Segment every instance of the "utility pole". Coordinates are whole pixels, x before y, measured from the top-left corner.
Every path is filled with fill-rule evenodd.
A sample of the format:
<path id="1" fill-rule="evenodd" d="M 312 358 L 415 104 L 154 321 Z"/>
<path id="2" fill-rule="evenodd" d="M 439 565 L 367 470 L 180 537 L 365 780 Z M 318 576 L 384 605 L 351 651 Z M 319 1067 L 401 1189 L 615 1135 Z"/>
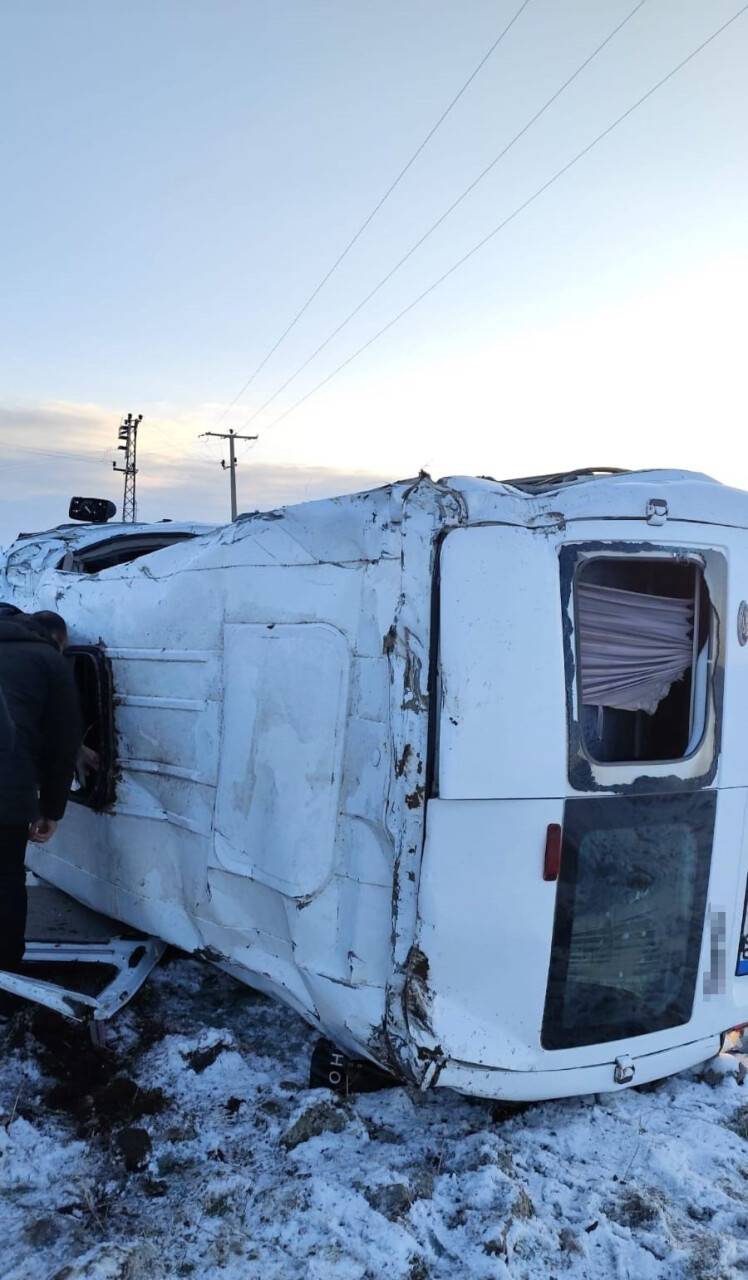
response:
<path id="1" fill-rule="evenodd" d="M 127 417 L 123 419 L 118 431 L 119 446 L 117 450 L 125 453 L 124 466 L 118 466 L 116 461 L 112 462 L 113 470 L 124 473 L 124 494 L 122 512 L 122 518 L 124 522 L 135 522 L 137 509 L 136 497 L 137 455 L 137 433 L 143 414 L 133 417 L 132 413 L 128 413 Z"/>
<path id="2" fill-rule="evenodd" d="M 235 454 L 235 440 L 252 441 L 258 440 L 256 435 L 250 436 L 238 435 L 231 429 L 226 433 L 210 432 L 202 433 L 201 438 L 210 437 L 229 440 L 229 463 L 227 464 L 225 459 L 221 461 L 221 465 L 224 470 L 228 469 L 230 473 L 231 517 L 232 522 L 236 520 L 237 516 L 236 471 L 237 462 Z"/>

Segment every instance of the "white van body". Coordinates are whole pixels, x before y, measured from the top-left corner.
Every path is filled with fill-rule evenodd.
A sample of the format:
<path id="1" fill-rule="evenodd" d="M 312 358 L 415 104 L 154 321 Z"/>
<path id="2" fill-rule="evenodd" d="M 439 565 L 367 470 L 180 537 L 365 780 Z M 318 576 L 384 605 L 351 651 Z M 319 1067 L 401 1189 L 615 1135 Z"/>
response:
<path id="1" fill-rule="evenodd" d="M 641 1084 L 703 1061 L 718 1051 L 722 1032 L 748 1019 L 746 925 L 748 756 L 744 727 L 748 695 L 748 496 L 695 473 L 654 471 L 508 484 L 485 479 L 417 480 L 349 496 L 250 515 L 217 530 L 188 526 L 72 526 L 20 538 L 0 560 L 0 598 L 27 609 L 52 608 L 67 617 L 72 643 L 103 649 L 112 673 L 117 775 L 114 794 L 102 812 L 73 803 L 50 846 L 29 849 L 29 865 L 39 876 L 99 911 L 207 959 L 293 1007 L 340 1046 L 418 1084 L 513 1100 L 553 1098 Z M 597 559 L 624 575 L 635 560 L 703 583 L 701 677 L 691 671 L 691 742 L 678 760 L 595 762 L 585 745 L 577 673 L 575 585 L 580 568 Z M 86 555 L 99 544 L 163 534 L 165 529 L 185 539 L 127 562 L 86 572 Z M 563 831 L 560 873 L 546 880 L 551 832 Z M 612 905 L 601 906 L 598 864 Z"/>

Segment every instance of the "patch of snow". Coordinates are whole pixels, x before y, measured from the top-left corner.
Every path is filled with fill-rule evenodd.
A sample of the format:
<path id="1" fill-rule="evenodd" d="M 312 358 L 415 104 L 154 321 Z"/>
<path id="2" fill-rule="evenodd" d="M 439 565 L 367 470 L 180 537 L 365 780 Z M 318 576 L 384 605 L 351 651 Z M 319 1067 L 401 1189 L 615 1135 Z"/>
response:
<path id="1" fill-rule="evenodd" d="M 748 1093 L 743 1086 L 746 1040 L 737 1035 L 726 1052 L 702 1069 L 638 1090 L 521 1108 L 404 1088 L 343 1098 L 306 1086 L 314 1035 L 294 1014 L 199 962 L 177 957 L 162 967 L 112 1026 L 110 1048 L 95 1061 L 82 1033 L 27 1012 L 5 1026 L 0 1090 L 0 1226 L 5 1244 L 2 1280 L 155 1280 L 172 1276 L 211 1280 L 455 1280 L 628 1278 L 632 1280 L 719 1280 L 748 1272 Z M 122 1156 L 128 1139 L 146 1151 L 143 1167 L 128 1173 Z"/>

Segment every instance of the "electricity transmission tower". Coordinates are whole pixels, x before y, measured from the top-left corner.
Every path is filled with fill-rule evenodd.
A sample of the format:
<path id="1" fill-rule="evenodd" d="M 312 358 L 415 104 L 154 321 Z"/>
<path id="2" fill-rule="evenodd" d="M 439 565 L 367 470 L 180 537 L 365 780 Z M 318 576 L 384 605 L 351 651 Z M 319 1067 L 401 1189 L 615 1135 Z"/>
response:
<path id="1" fill-rule="evenodd" d="M 235 454 L 235 440 L 254 441 L 259 437 L 238 435 L 232 430 L 226 433 L 214 432 L 209 431 L 201 434 L 201 438 L 210 437 L 229 440 L 229 463 L 227 464 L 225 459 L 221 461 L 221 465 L 224 470 L 228 469 L 230 473 L 231 521 L 236 521 L 237 515 L 236 470 L 237 461 Z"/>
<path id="2" fill-rule="evenodd" d="M 117 450 L 124 452 L 124 466 L 118 466 L 116 461 L 112 462 L 113 470 L 124 473 L 124 493 L 122 511 L 122 518 L 124 522 L 135 522 L 137 509 L 136 496 L 137 454 L 137 431 L 143 415 L 134 416 L 129 412 L 120 425 L 118 432 L 119 445 Z"/>

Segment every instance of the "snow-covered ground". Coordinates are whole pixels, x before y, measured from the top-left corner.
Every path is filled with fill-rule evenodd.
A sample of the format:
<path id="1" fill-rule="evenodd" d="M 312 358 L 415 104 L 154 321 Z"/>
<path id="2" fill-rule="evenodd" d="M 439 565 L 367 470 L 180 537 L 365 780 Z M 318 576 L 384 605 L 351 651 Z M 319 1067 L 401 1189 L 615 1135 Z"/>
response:
<path id="1" fill-rule="evenodd" d="M 748 1091 L 731 1073 L 711 1084 L 691 1073 L 643 1090 L 529 1107 L 521 1112 L 440 1092 L 424 1095 L 402 1088 L 341 1099 L 305 1084 L 315 1035 L 291 1013 L 200 963 L 176 956 L 160 969 L 115 1025 L 108 1052 L 97 1055 L 80 1032 L 43 1013 L 17 1015 L 1 1033 L 3 1064 L 0 1092 L 0 1221 L 3 1280 L 156 1280 L 160 1277 L 235 1280 L 423 1280 L 427 1277 L 630 1277 L 691 1277 L 708 1280 L 748 1274 Z"/>

